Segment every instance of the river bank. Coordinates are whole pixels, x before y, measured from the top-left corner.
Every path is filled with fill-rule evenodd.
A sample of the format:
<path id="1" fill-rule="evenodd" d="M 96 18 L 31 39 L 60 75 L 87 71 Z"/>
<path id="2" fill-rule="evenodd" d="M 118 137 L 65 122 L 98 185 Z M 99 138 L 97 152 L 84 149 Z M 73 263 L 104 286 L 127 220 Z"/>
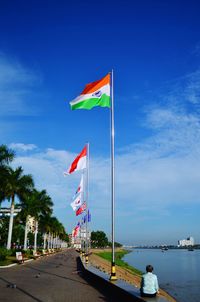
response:
<path id="1" fill-rule="evenodd" d="M 138 249 L 140 248 L 130 250 L 130 253 L 126 254 L 123 258 L 128 264 L 136 267 L 141 270 L 144 269 L 145 265 L 149 263 L 153 265 L 155 272 L 158 277 L 160 287 L 166 291 L 180 302 L 199 302 L 199 291 L 200 283 L 199 279 L 200 263 L 200 250 L 189 251 L 186 249 L 170 249 L 164 252 L 160 249 Z"/>
<path id="2" fill-rule="evenodd" d="M 134 285 L 136 287 L 140 288 L 141 276 L 141 274 L 135 272 L 129 268 L 126 268 L 126 264 L 122 259 L 121 261 L 125 263 L 125 265 L 120 265 L 116 265 L 116 274 L 117 278 L 129 283 L 130 284 Z M 105 259 L 100 256 L 101 253 L 109 252 L 111 255 L 111 250 L 109 249 L 92 249 L 89 258 L 90 263 L 95 267 L 104 272 L 110 274 L 111 272 L 111 263 L 110 261 Z M 164 290 L 160 289 L 160 296 L 162 296 L 166 298 L 169 302 L 175 302 L 177 301 L 166 292 Z M 118 252 L 122 251 L 122 249 L 117 249 Z"/>

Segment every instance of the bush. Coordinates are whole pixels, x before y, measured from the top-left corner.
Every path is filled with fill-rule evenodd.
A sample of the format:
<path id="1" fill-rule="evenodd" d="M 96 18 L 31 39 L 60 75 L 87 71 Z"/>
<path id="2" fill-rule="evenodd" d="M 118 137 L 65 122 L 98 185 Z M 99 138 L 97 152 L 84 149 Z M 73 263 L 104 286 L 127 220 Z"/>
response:
<path id="1" fill-rule="evenodd" d="M 9 251 L 11 256 L 16 256 L 16 252 L 20 252 L 23 250 L 19 249 L 12 249 Z"/>
<path id="2" fill-rule="evenodd" d="M 9 251 L 5 248 L 4 247 L 0 247 L 0 261 L 4 261 L 9 254 L 10 256 L 10 251 Z"/>
<path id="3" fill-rule="evenodd" d="M 28 250 L 22 250 L 22 254 L 26 254 L 24 255 L 29 256 L 31 255 L 31 250 L 27 249 Z"/>

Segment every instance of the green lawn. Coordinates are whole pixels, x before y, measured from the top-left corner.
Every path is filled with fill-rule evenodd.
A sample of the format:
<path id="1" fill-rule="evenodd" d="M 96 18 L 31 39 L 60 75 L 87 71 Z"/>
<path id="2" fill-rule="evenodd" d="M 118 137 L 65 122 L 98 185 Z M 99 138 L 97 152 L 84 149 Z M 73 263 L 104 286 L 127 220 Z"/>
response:
<path id="1" fill-rule="evenodd" d="M 142 275 L 142 272 L 139 270 L 129 265 L 129 264 L 122 260 L 123 256 L 130 252 L 126 251 L 128 250 L 121 250 L 116 252 L 115 253 L 115 264 L 119 266 L 127 269 L 135 274 L 140 275 Z M 96 253 L 95 254 L 109 261 L 110 262 L 112 262 L 112 252 L 104 251 Z"/>
<path id="2" fill-rule="evenodd" d="M 11 264 L 16 263 L 16 257 L 14 256 L 7 256 L 5 260 L 0 260 L 0 266 L 6 266 Z"/>
<path id="3" fill-rule="evenodd" d="M 14 255 L 12 256 L 6 256 L 6 259 L 4 260 L 0 260 L 0 266 L 5 266 L 15 263 L 17 263 L 16 256 Z M 29 259 L 33 258 L 33 255 L 30 253 L 28 253 L 24 256 Z"/>

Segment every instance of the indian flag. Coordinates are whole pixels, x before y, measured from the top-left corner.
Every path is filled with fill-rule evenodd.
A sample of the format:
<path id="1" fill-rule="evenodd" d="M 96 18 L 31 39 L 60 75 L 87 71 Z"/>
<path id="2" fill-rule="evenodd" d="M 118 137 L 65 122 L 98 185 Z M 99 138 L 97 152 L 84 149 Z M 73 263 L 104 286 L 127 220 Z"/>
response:
<path id="1" fill-rule="evenodd" d="M 89 110 L 96 106 L 105 107 L 110 107 L 110 74 L 107 74 L 105 77 L 98 81 L 87 84 L 82 92 L 77 98 L 70 102 L 70 105 L 72 110 L 81 109 L 87 109 Z"/>

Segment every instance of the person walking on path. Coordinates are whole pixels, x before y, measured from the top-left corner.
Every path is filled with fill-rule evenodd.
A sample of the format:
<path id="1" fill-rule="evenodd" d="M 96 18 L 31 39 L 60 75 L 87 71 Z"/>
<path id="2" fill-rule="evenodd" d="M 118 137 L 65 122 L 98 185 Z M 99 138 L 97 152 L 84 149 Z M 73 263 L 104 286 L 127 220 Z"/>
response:
<path id="1" fill-rule="evenodd" d="M 151 265 L 147 265 L 146 268 L 146 274 L 143 275 L 141 281 L 141 286 L 140 290 L 142 298 L 143 297 L 155 297 L 157 293 L 158 295 L 159 293 L 159 289 L 158 280 L 156 275 L 152 273 L 153 271 L 153 266 Z"/>

